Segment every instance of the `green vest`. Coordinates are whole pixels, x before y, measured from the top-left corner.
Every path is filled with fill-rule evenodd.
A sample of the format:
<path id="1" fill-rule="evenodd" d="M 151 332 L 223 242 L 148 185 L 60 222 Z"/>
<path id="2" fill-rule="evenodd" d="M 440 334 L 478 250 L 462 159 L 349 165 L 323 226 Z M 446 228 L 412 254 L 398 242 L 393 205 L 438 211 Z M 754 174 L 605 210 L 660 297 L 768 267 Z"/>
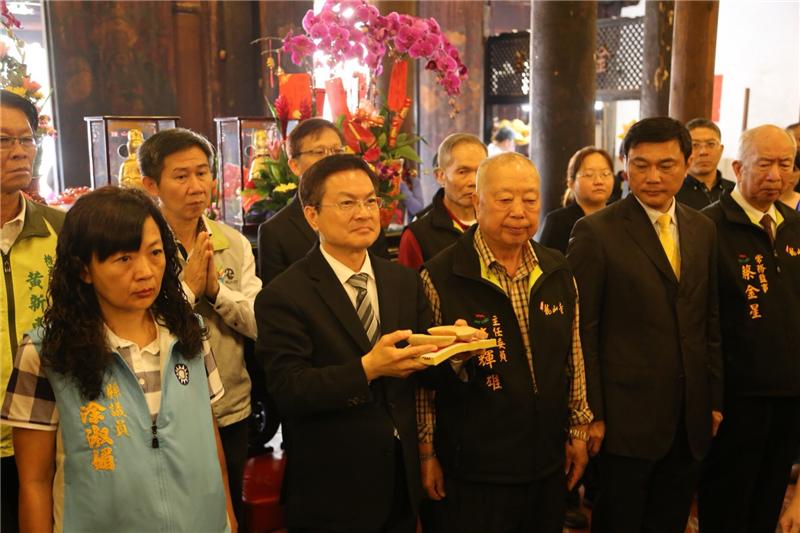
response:
<path id="1" fill-rule="evenodd" d="M 51 270 L 55 261 L 57 237 L 63 223 L 65 214 L 61 211 L 26 200 L 26 212 L 22 230 L 8 254 L 2 254 L 3 275 L 0 282 L 2 289 L 2 307 L 5 311 L 0 320 L 0 341 L 2 345 L 0 356 L 0 401 L 4 401 L 6 389 L 13 365 L 13 358 L 23 334 L 33 328 L 41 325 L 45 305 Z M 10 426 L 2 425 L 0 429 L 0 455 L 4 457 L 13 455 Z"/>

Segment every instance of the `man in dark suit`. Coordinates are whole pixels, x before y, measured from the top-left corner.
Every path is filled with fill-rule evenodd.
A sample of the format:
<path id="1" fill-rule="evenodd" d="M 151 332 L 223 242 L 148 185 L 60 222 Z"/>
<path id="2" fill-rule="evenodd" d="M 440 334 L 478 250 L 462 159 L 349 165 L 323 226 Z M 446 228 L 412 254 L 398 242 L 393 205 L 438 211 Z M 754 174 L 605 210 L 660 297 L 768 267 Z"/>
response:
<path id="1" fill-rule="evenodd" d="M 590 454 L 599 450 L 600 490 L 593 510 L 593 532 L 683 532 L 699 474 L 700 461 L 707 453 L 721 418 L 722 386 L 716 275 L 715 229 L 706 217 L 674 201 L 692 152 L 690 133 L 677 121 L 664 117 L 644 119 L 630 128 L 622 144 L 632 194 L 601 211 L 577 221 L 567 254 L 578 283 L 581 302 L 581 334 L 586 361 L 589 403 L 596 420 L 590 426 Z"/>
<path id="2" fill-rule="evenodd" d="M 307 254 L 317 241 L 316 233 L 305 220 L 301 203 L 296 196 L 290 203 L 271 218 L 260 225 L 258 231 L 258 250 L 259 276 L 265 285 L 292 264 Z M 344 152 L 344 140 L 340 132 L 332 122 L 319 118 L 312 118 L 299 123 L 288 136 L 287 150 L 289 157 L 288 164 L 293 173 L 302 179 L 304 172 L 316 162 L 328 156 Z M 373 246 L 371 250 L 388 259 L 385 237 L 381 230 L 379 238 Z"/>
<path id="3" fill-rule="evenodd" d="M 725 419 L 715 440 L 701 480 L 698 498 L 698 514 L 702 531 L 713 533 L 775 531 L 787 486 L 788 475 L 800 441 L 800 215 L 777 200 L 791 175 L 795 153 L 794 141 L 787 132 L 775 126 L 765 125 L 744 132 L 733 168 L 737 178 L 736 187 L 703 211 L 717 226 L 722 351 L 725 358 Z"/>
<path id="4" fill-rule="evenodd" d="M 320 244 L 269 284 L 258 296 L 255 305 L 258 333 L 256 353 L 264 362 L 269 390 L 283 416 L 287 463 L 283 489 L 290 531 L 361 531 L 414 532 L 421 490 L 415 414 L 415 381 L 409 375 L 426 367 L 416 358 L 434 346 L 396 347 L 414 331 L 425 331 L 432 318 L 417 274 L 366 251 L 378 236 L 380 202 L 376 196 L 377 178 L 367 164 L 353 155 L 336 155 L 323 159 L 306 171 L 299 192 L 307 222 L 320 236 Z"/>

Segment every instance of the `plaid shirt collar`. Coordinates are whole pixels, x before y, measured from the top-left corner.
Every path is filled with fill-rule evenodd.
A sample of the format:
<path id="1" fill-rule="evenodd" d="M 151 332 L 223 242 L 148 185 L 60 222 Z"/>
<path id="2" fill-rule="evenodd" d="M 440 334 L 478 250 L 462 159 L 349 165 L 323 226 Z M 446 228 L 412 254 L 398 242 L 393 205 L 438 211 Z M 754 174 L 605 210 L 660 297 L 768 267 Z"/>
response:
<path id="1" fill-rule="evenodd" d="M 483 237 L 479 227 L 475 230 L 474 243 L 474 247 L 477 252 L 482 263 L 483 263 L 498 276 L 509 276 L 505 268 L 496 258 Z M 523 277 L 526 279 L 539 263 L 530 240 L 526 242 L 522 249 L 522 255 L 520 265 L 511 281 L 515 281 Z"/>
<path id="2" fill-rule="evenodd" d="M 108 325 L 104 322 L 104 329 L 107 342 L 111 347 L 121 353 L 125 349 L 135 346 L 142 352 L 150 353 L 152 355 L 156 355 L 160 352 L 161 330 L 161 326 L 155 320 L 156 330 L 157 334 L 155 339 L 150 343 L 143 347 L 139 347 L 135 342 L 121 337 L 114 333 Z"/>

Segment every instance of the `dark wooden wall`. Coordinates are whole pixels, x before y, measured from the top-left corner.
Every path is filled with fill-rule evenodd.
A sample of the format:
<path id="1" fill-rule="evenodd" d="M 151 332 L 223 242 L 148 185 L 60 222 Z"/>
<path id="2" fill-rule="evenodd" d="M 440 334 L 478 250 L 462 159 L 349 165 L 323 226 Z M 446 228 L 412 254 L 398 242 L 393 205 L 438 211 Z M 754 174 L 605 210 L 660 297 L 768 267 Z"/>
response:
<path id="1" fill-rule="evenodd" d="M 419 2 L 417 15 L 423 17 L 434 17 L 450 40 L 459 50 L 463 63 L 469 68 L 469 79 L 462 84 L 461 96 L 456 99 L 460 112 L 453 118 L 449 117 L 448 98 L 445 92 L 436 83 L 436 76 L 419 65 L 418 110 L 418 129 L 428 143 L 421 146 L 420 154 L 424 162 L 422 178 L 426 200 L 430 198 L 438 187 L 431 173 L 431 161 L 439 145 L 448 134 L 455 132 L 466 132 L 481 136 L 483 111 L 483 67 L 485 39 L 483 34 L 484 16 L 484 2 Z"/>
<path id="2" fill-rule="evenodd" d="M 262 64 L 258 46 L 249 44 L 262 34 L 262 10 L 255 1 L 226 2 L 222 1 L 138 2 L 85 1 L 81 2 L 45 2 L 56 113 L 55 119 L 60 141 L 60 171 L 63 187 L 89 185 L 89 163 L 86 128 L 82 117 L 94 115 L 179 115 L 180 125 L 199 131 L 214 140 L 213 118 L 219 116 L 244 115 L 264 115 L 265 106 L 261 91 Z M 312 2 L 279 2 L 296 8 Z"/>

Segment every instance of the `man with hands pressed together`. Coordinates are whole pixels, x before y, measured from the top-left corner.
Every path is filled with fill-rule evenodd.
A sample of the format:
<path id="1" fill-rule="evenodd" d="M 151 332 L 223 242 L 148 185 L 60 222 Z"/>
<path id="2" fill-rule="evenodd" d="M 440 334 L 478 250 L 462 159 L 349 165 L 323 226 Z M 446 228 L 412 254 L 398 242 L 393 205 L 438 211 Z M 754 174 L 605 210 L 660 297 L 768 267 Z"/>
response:
<path id="1" fill-rule="evenodd" d="M 190 130 L 176 128 L 159 132 L 147 139 L 139 149 L 138 155 L 145 191 L 159 198 L 161 209 L 177 242 L 183 289 L 189 302 L 197 313 L 203 316 L 209 335 L 209 339 L 226 393 L 213 407 L 216 416 L 229 474 L 230 491 L 238 521 L 242 521 L 242 479 L 247 456 L 251 381 L 244 362 L 244 338 L 255 339 L 256 327 L 253 306 L 256 295 L 261 288 L 261 282 L 255 273 L 255 260 L 250 243 L 242 234 L 221 222 L 210 220 L 203 215 L 208 204 L 212 185 L 211 164 L 214 149 L 205 138 Z"/>
<path id="2" fill-rule="evenodd" d="M 363 531 L 414 532 L 421 491 L 414 405 L 416 380 L 410 375 L 427 367 L 416 358 L 435 348 L 431 346 L 401 346 L 412 332 L 425 332 L 430 325 L 430 312 L 417 273 L 367 252 L 379 234 L 379 206 L 376 175 L 364 161 L 353 155 L 333 155 L 319 161 L 305 171 L 298 191 L 307 223 L 319 234 L 319 244 L 264 288 L 255 301 L 258 330 L 256 354 L 264 363 L 268 389 L 282 415 L 287 461 L 283 489 L 289 531 Z"/>
<path id="3" fill-rule="evenodd" d="M 425 490 L 430 498 L 441 501 L 441 525 L 444 531 L 475 532 L 515 531 L 561 532 L 565 510 L 564 488 L 578 481 L 587 462 L 586 425 L 593 419 L 586 400 L 584 365 L 578 330 L 578 294 L 564 255 L 530 240 L 537 230 L 540 205 L 540 177 L 531 160 L 512 152 L 487 159 L 479 166 L 473 203 L 478 221 L 457 242 L 426 263 L 420 274 L 437 323 L 451 323 L 461 318 L 497 339 L 497 347 L 464 361 L 444 362 L 424 375 L 427 386 L 435 390 L 435 406 L 430 404 L 429 395 L 419 394 L 418 411 L 421 467 Z"/>

